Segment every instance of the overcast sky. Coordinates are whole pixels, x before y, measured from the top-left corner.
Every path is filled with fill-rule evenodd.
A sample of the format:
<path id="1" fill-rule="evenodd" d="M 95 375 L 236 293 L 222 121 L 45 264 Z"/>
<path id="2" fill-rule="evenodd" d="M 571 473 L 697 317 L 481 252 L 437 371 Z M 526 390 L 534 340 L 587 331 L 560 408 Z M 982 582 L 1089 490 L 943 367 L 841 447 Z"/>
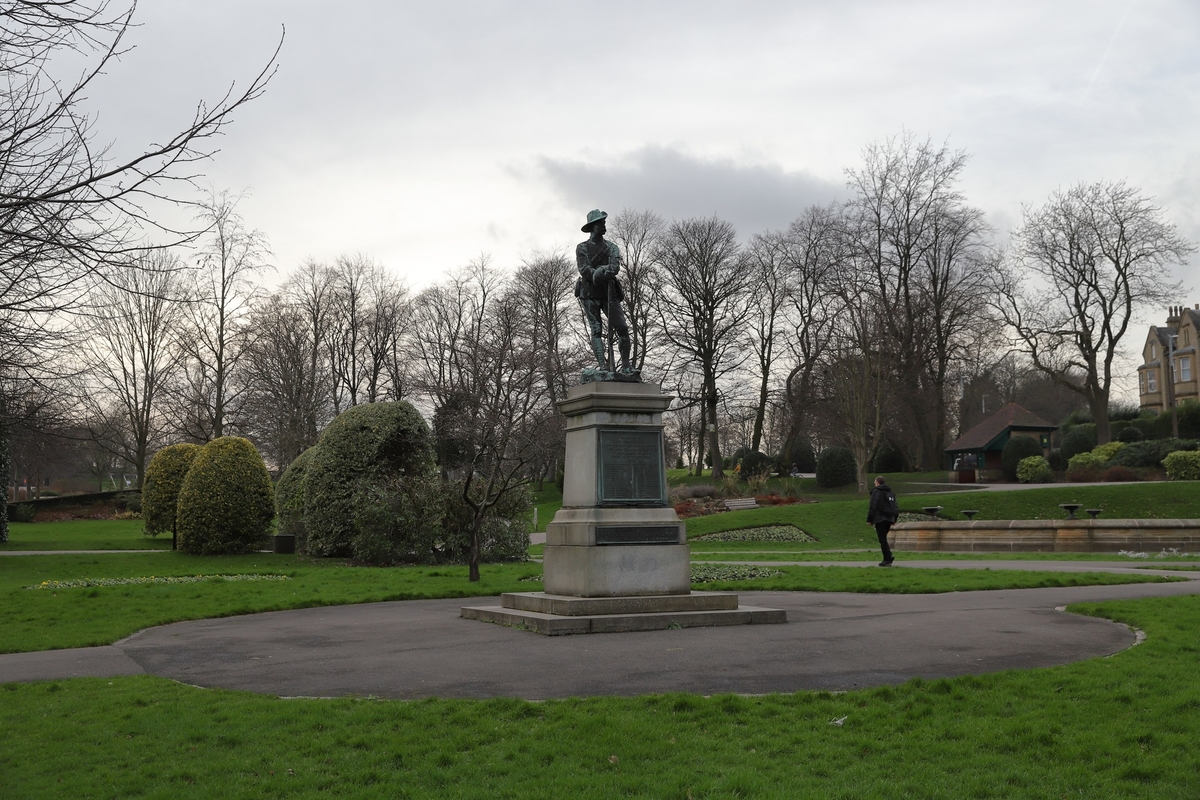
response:
<path id="1" fill-rule="evenodd" d="M 366 252 L 419 287 L 486 251 L 503 267 L 534 251 L 574 245 L 588 209 L 651 208 L 667 218 L 716 214 L 735 223 L 741 236 L 784 226 L 808 205 L 842 195 L 845 169 L 857 165 L 864 145 L 908 130 L 972 153 L 961 188 L 1001 231 L 1019 222 L 1022 204 L 1039 204 L 1052 190 L 1080 181 L 1122 178 L 1154 195 L 1185 234 L 1200 241 L 1200 5 L 1196 0 L 970 0 L 798 2 L 567 2 L 563 0 L 394 2 L 285 0 L 140 0 L 130 52 L 90 95 L 102 114 L 97 131 L 121 152 L 174 131 L 200 98 L 218 99 L 230 82 L 246 83 L 268 57 L 286 25 L 278 73 L 262 98 L 240 112 L 206 173 L 215 188 L 250 192 L 240 208 L 248 223 L 268 235 L 281 274 L 305 258 L 330 259 L 341 253 Z M 1179 273 L 1187 288 L 1180 302 L 1200 300 L 1197 261 Z"/>

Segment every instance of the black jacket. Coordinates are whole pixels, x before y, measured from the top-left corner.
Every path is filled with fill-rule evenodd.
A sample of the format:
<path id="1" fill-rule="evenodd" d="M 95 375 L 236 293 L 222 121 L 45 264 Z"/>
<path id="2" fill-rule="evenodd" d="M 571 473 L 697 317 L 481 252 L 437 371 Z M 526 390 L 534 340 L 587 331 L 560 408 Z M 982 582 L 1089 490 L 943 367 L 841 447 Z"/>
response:
<path id="1" fill-rule="evenodd" d="M 866 521 L 871 524 L 885 521 L 895 523 L 897 518 L 895 514 L 884 514 L 883 509 L 886 497 L 890 492 L 894 497 L 894 493 L 885 483 L 874 488 L 871 495 L 870 503 Z"/>

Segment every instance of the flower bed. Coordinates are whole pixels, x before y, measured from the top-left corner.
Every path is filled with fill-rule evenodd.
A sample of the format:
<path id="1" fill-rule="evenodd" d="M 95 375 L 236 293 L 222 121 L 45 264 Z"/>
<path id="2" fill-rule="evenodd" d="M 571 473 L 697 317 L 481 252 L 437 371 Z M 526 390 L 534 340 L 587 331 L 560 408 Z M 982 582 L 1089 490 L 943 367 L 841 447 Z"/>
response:
<path id="1" fill-rule="evenodd" d="M 768 526 L 717 532 L 694 537 L 691 541 L 722 542 L 816 542 L 817 540 L 800 529 L 790 525 Z"/>
<path id="2" fill-rule="evenodd" d="M 699 583 L 736 581 L 771 578 L 783 575 L 782 571 L 773 568 L 758 566 L 738 565 L 699 564 L 691 566 L 691 583 Z"/>

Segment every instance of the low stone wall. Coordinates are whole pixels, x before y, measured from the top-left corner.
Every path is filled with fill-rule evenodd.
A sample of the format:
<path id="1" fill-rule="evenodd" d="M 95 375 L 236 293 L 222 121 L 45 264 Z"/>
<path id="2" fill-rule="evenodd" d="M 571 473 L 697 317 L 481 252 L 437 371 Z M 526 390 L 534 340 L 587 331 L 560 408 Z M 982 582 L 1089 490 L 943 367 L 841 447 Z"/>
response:
<path id="1" fill-rule="evenodd" d="M 1200 552 L 1200 519 L 1120 519 L 1064 520 L 995 520 L 908 522 L 894 525 L 891 530 L 892 548 L 901 551 L 1008 552 L 1116 552 L 1121 550 L 1151 552 L 1172 548 L 1187 552 Z"/>

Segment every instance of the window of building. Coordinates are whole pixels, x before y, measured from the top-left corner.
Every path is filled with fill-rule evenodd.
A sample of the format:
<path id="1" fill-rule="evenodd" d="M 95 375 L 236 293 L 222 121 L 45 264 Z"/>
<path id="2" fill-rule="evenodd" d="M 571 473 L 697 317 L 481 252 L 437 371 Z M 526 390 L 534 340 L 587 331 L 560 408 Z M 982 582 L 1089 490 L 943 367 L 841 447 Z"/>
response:
<path id="1" fill-rule="evenodd" d="M 1183 357 L 1179 359 L 1180 377 L 1180 381 L 1190 381 L 1192 376 L 1191 373 L 1191 368 L 1190 357 Z"/>
<path id="2" fill-rule="evenodd" d="M 1150 346 L 1150 359 L 1153 360 L 1157 359 L 1156 345 L 1152 343 Z"/>
<path id="3" fill-rule="evenodd" d="M 1148 370 L 1145 374 L 1148 393 L 1154 393 L 1158 391 L 1157 382 L 1157 370 Z"/>

